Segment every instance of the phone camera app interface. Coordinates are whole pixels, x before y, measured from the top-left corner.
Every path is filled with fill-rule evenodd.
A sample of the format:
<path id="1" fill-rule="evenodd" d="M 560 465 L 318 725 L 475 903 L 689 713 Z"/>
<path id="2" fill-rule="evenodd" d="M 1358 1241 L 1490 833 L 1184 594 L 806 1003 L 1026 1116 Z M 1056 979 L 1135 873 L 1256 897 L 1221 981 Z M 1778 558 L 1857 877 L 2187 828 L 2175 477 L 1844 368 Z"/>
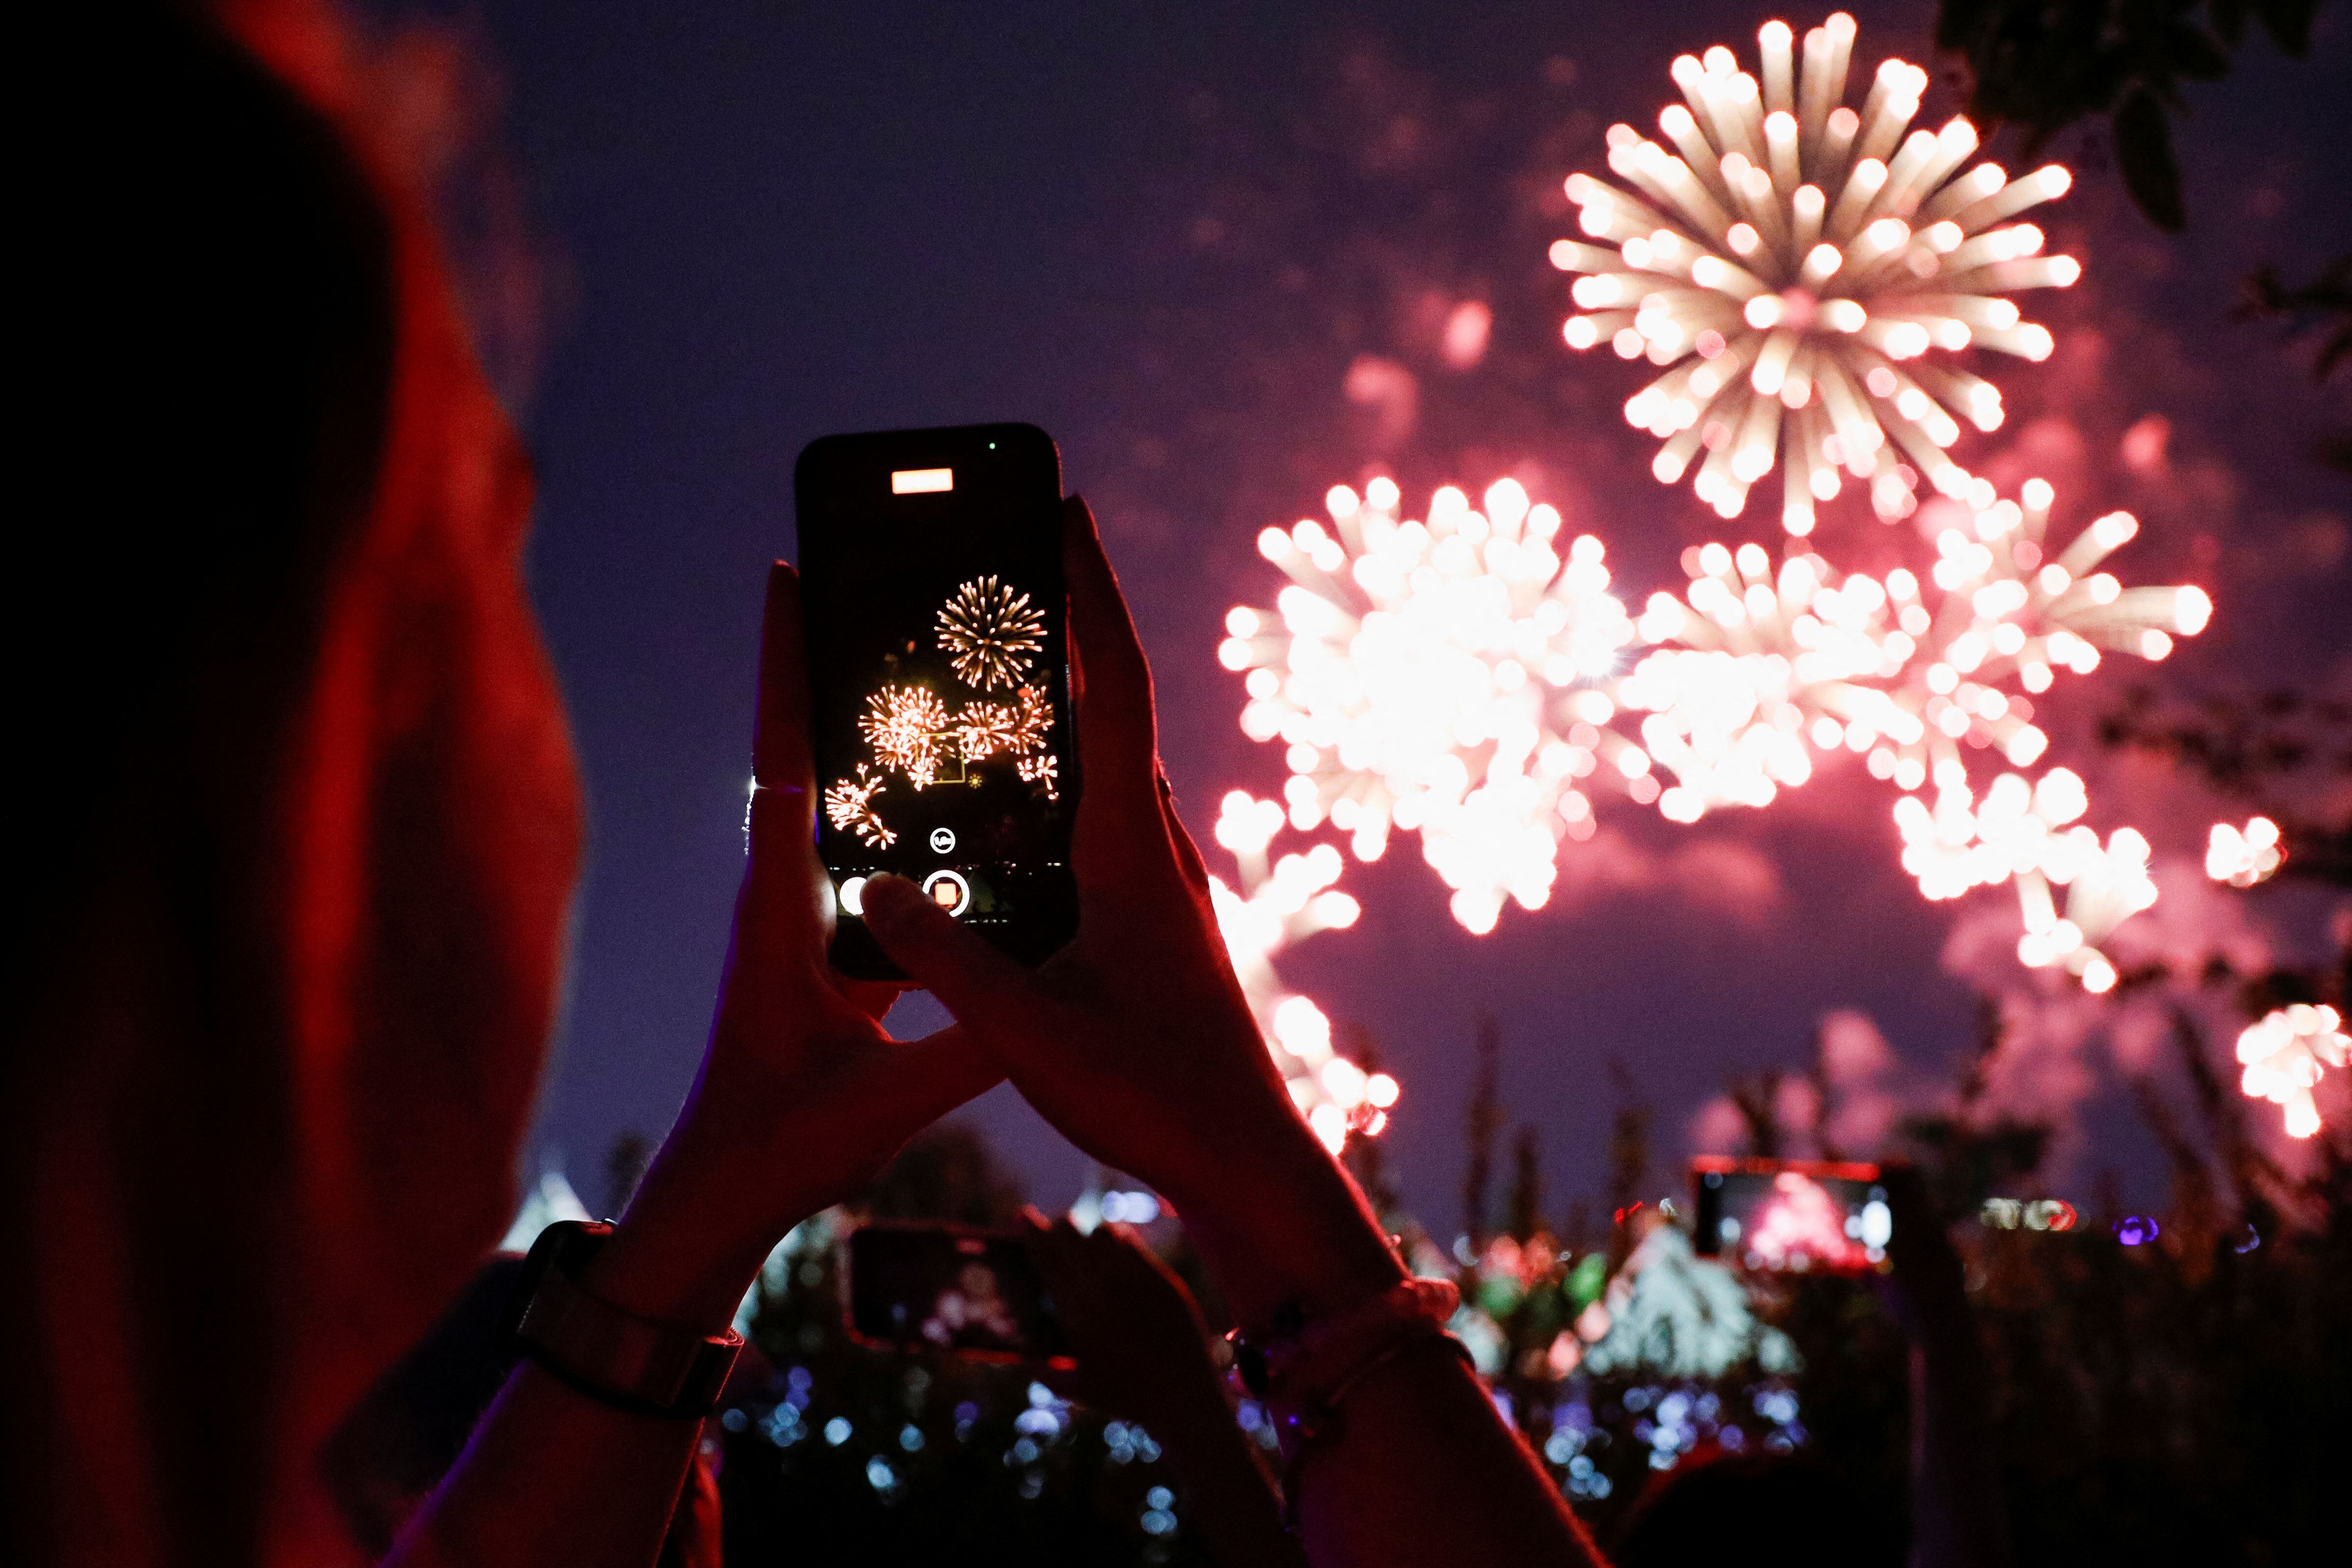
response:
<path id="1" fill-rule="evenodd" d="M 1033 483 L 981 459 L 890 474 L 856 464 L 815 495 L 803 494 L 802 553 L 812 591 L 805 597 L 821 801 L 820 847 L 846 916 L 859 915 L 866 879 L 883 871 L 908 877 L 943 911 L 1010 939 L 1066 925 L 1071 777 L 1056 486 Z"/>

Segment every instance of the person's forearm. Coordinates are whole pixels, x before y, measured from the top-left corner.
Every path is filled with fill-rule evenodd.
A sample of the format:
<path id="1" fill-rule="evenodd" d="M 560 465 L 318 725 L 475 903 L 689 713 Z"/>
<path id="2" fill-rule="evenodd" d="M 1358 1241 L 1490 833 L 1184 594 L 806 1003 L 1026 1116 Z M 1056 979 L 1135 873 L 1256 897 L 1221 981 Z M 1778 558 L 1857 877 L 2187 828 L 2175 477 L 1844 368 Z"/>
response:
<path id="1" fill-rule="evenodd" d="M 1307 1552 L 1317 1565 L 1492 1560 L 1599 1563 L 1598 1555 L 1539 1464 L 1501 1420 L 1483 1385 L 1451 1347 L 1433 1340 L 1374 1368 L 1347 1396 L 1332 1431 L 1318 1438 L 1296 1473 Z M 1294 1302 L 1307 1320 L 1352 1307 L 1405 1275 L 1353 1181 L 1301 1130 L 1310 1145 L 1262 1144 L 1249 1171 L 1226 1192 L 1205 1192 L 1184 1214 L 1243 1324 L 1263 1329 L 1281 1304 Z"/>
<path id="2" fill-rule="evenodd" d="M 1213 1365 L 1204 1364 L 1193 1384 L 1200 1395 L 1183 1406 L 1144 1417 L 1146 1428 L 1161 1440 L 1183 1483 L 1192 1518 L 1221 1568 L 1304 1568 L 1306 1558 L 1300 1543 L 1285 1527 L 1280 1493 L 1255 1442 L 1239 1427 Z"/>
<path id="3" fill-rule="evenodd" d="M 1234 1161 L 1196 1190 L 1173 1194 L 1185 1225 L 1213 1269 L 1236 1321 L 1246 1330 L 1263 1333 L 1286 1304 L 1311 1318 L 1344 1308 L 1404 1278 L 1405 1272 L 1360 1190 L 1303 1124 L 1283 1122 L 1234 1136 L 1235 1147 L 1248 1149 L 1250 1158 Z"/>
<path id="4" fill-rule="evenodd" d="M 701 1430 L 701 1422 L 626 1415 L 581 1395 L 527 1361 L 519 1367 L 481 1420 L 463 1454 L 386 1560 L 387 1568 L 649 1568 L 658 1554 Z"/>
<path id="5" fill-rule="evenodd" d="M 527 1360 L 518 1368 L 478 1426 L 464 1452 L 386 1560 L 394 1568 L 647 1568 L 657 1557 L 700 1436 L 702 1422 L 620 1412 L 567 1385 Z M 656 1172 L 580 1282 L 590 1294 L 625 1312 L 707 1337 L 725 1333 L 765 1253 L 754 1235 L 714 1237 L 694 1204 L 691 1185 Z"/>
<path id="6" fill-rule="evenodd" d="M 1347 1398 L 1336 1417 L 1336 1428 L 1308 1449 L 1296 1482 L 1307 1555 L 1318 1568 L 1360 1564 L 1517 1562 L 1600 1565 L 1601 1556 L 1533 1455 L 1499 1417 L 1485 1387 L 1451 1347 L 1433 1339 L 1373 1370 Z"/>

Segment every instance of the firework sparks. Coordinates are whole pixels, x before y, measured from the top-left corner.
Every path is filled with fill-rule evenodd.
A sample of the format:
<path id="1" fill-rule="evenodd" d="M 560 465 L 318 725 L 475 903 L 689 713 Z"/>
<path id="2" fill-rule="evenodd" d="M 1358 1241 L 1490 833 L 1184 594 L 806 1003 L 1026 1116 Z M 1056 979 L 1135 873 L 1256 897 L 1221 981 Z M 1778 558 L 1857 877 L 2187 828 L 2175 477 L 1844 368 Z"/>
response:
<path id="1" fill-rule="evenodd" d="M 2297 1004 L 2273 1011 L 2241 1033 L 2235 1056 L 2243 1066 L 2242 1089 L 2248 1097 L 2268 1100 L 2284 1107 L 2285 1132 L 2296 1139 L 2310 1138 L 2322 1124 L 2312 1092 L 2327 1067 L 2344 1068 L 2352 1053 L 2352 1042 L 2341 1030 L 2342 1019 L 2332 1007 Z"/>
<path id="2" fill-rule="evenodd" d="M 2063 768 L 2028 777 L 2049 746 L 2032 705 L 2061 669 L 2089 674 L 2108 649 L 2158 660 L 2208 622 L 2211 603 L 2196 587 L 2126 588 L 2099 566 L 2138 528 L 2128 514 L 2109 513 L 2059 549 L 2045 549 L 2053 487 L 2030 479 L 2015 499 L 1937 500 L 1921 516 L 1935 556 L 1925 570 L 1845 575 L 1809 548 L 1775 566 L 1761 546 L 1709 544 L 1685 552 L 1686 594 L 1653 594 L 1636 622 L 1611 594 L 1600 541 L 1586 537 L 1557 554 L 1558 517 L 1508 480 L 1489 488 L 1482 513 L 1456 488 L 1437 491 L 1425 523 L 1399 519 L 1396 486 L 1384 478 L 1327 497 L 1331 528 L 1311 520 L 1261 535 L 1260 550 L 1291 577 L 1274 611 L 1235 608 L 1219 658 L 1246 679 L 1245 733 L 1286 747 L 1287 823 L 1348 833 L 1358 859 L 1378 859 L 1392 829 L 1417 832 L 1465 928 L 1491 930 L 1507 899 L 1536 909 L 1549 899 L 1561 840 L 1592 835 L 1595 792 L 1613 789 L 1684 823 L 1722 806 L 1763 807 L 1831 764 L 1853 764 L 1894 788 L 1904 864 L 1931 900 L 2016 881 L 2029 964 L 2063 964 L 2094 990 L 2114 983 L 2100 941 L 2152 898 L 2144 839 L 2120 828 L 2104 844 L 2088 825 L 2083 779 Z M 1617 671 L 1634 643 L 1650 649 Z"/>
<path id="3" fill-rule="evenodd" d="M 1234 790 L 1223 800 L 1214 838 L 1234 856 L 1237 887 L 1212 876 L 1212 901 L 1234 967 L 1289 1093 L 1320 1140 L 1336 1154 L 1349 1135 L 1378 1136 L 1400 1094 L 1396 1080 L 1383 1072 L 1369 1072 L 1333 1049 L 1329 1019 L 1311 999 L 1283 988 L 1271 960 L 1283 947 L 1321 930 L 1350 927 L 1361 913 L 1356 900 L 1335 886 L 1343 867 L 1339 851 L 1328 843 L 1269 859 L 1268 847 L 1287 823 L 1283 804 Z"/>
<path id="4" fill-rule="evenodd" d="M 1880 743 L 1914 747 L 1925 737 L 1922 725 L 1885 688 L 1909 666 L 1919 644 L 1898 622 L 1916 588 L 1908 573 L 1843 578 L 1817 554 L 1792 556 L 1776 572 L 1761 547 L 1743 544 L 1737 551 L 1711 543 L 1686 553 L 1687 601 L 1654 593 L 1636 625 L 1641 640 L 1656 645 L 1615 686 L 1615 697 L 1626 710 L 1646 714 L 1639 728 L 1649 755 L 1675 779 L 1655 797 L 1663 815 L 1687 823 L 1718 805 L 1768 806 L 1780 789 L 1805 784 L 1813 774 L 1812 752 L 1867 752 Z"/>
<path id="5" fill-rule="evenodd" d="M 1481 512 L 1451 486 L 1435 492 L 1425 521 L 1400 518 L 1398 486 L 1382 477 L 1359 495 L 1339 486 L 1326 497 L 1331 529 L 1312 519 L 1260 535 L 1260 551 L 1293 579 L 1270 612 L 1241 606 L 1230 612 L 1220 661 L 1246 677 L 1243 728 L 1256 740 L 1283 740 L 1291 777 L 1284 790 L 1290 825 L 1309 831 L 1328 821 L 1366 862 L 1381 856 L 1392 828 L 1420 833 L 1425 857 L 1455 891 L 1454 914 L 1473 930 L 1490 930 L 1506 897 L 1539 908 L 1550 893 L 1554 843 L 1564 833 L 1591 833 L 1590 801 L 1576 783 L 1608 759 L 1621 779 L 1637 779 L 1648 767 L 1637 747 L 1601 731 L 1616 708 L 1594 683 L 1608 676 L 1635 631 L 1609 589 L 1600 540 L 1585 535 L 1557 552 L 1560 517 L 1507 478 L 1487 489 Z"/>
<path id="6" fill-rule="evenodd" d="M 1023 686 L 1013 703 L 977 702 L 966 705 L 956 712 L 955 721 L 962 756 L 969 761 L 978 761 L 1001 752 L 1021 760 L 1043 750 L 1052 716 L 1049 703 L 1040 687 Z"/>
<path id="7" fill-rule="evenodd" d="M 1783 527 L 1798 537 L 1812 531 L 1816 503 L 1836 497 L 1846 476 L 1869 482 L 1881 517 L 1906 516 L 1914 503 L 1910 464 L 1945 495 L 1967 495 L 1973 480 L 1945 454 L 1959 439 L 1961 419 L 1986 432 L 2002 423 L 2001 397 L 1990 382 L 1928 358 L 1978 345 L 2039 361 L 2051 352 L 2052 337 L 2003 296 L 2022 287 L 2071 286 L 2081 271 L 2071 256 L 2043 256 L 2042 231 L 2010 218 L 2069 189 L 2071 176 L 2054 164 L 2012 180 L 1990 162 L 1954 176 L 1979 144 L 1966 119 L 1906 134 L 1928 76 L 1897 58 L 1880 64 L 1859 110 L 1844 105 L 1855 23 L 1842 12 L 1803 37 L 1801 68 L 1790 27 L 1775 20 L 1759 30 L 1761 83 L 1722 46 L 1675 60 L 1672 73 L 1686 101 L 1662 110 L 1658 123 L 1672 150 L 1620 123 L 1609 131 L 1609 167 L 1632 191 L 1579 173 L 1565 183 L 1590 243 L 1562 238 L 1551 247 L 1554 266 L 1579 274 L 1564 339 L 1579 350 L 1607 340 L 1622 358 L 1645 358 L 1665 371 L 1626 403 L 1627 420 L 1664 442 L 1652 467 L 1662 483 L 1675 484 L 1698 461 L 1694 491 L 1726 518 L 1743 511 L 1749 489 L 1778 464 L 1784 469 Z"/>
<path id="8" fill-rule="evenodd" d="M 966 683 L 985 692 L 1017 686 L 1043 643 L 1046 623 L 1044 614 L 1031 604 L 1027 592 L 1016 591 L 992 575 L 963 584 L 938 614 L 937 630 L 939 646 L 950 654 L 954 673 Z"/>
<path id="9" fill-rule="evenodd" d="M 2117 925 L 2158 902 L 2158 891 L 2148 873 L 2150 847 L 2143 835 L 2129 827 L 2115 830 L 2102 849 L 2094 831 L 2080 826 L 2062 834 L 2038 835 L 2038 864 L 2014 873 L 2025 930 L 2018 947 L 2020 961 L 2031 968 L 2059 965 L 2079 978 L 2084 989 L 2096 994 L 2112 989 L 2118 977 L 2116 968 L 2099 946 Z M 2067 886 L 2063 915 L 2055 908 L 2051 883 Z"/>
<path id="10" fill-rule="evenodd" d="M 887 779 L 873 773 L 870 764 L 859 763 L 853 778 L 837 781 L 824 792 L 824 804 L 827 818 L 836 829 L 854 832 L 861 841 L 874 848 L 887 848 L 897 841 L 897 833 L 887 826 L 871 803 L 874 796 L 886 787 Z"/>
<path id="11" fill-rule="evenodd" d="M 1016 758 L 1016 773 L 1023 780 L 1041 785 L 1045 798 L 1049 802 L 1058 800 L 1058 759 L 1049 752 L 1039 751 L 1024 755 Z"/>
<path id="12" fill-rule="evenodd" d="M 943 758 L 941 742 L 958 728 L 942 701 L 926 687 L 905 685 L 887 685 L 868 698 L 867 708 L 858 720 L 861 732 L 884 770 L 903 772 L 919 791 L 937 780 Z"/>
<path id="13" fill-rule="evenodd" d="M 2256 815 L 2241 830 L 2226 822 L 2212 824 L 2204 864 L 2209 878 L 2240 888 L 2254 886 L 2274 873 L 2284 861 L 2280 830 L 2271 819 Z"/>

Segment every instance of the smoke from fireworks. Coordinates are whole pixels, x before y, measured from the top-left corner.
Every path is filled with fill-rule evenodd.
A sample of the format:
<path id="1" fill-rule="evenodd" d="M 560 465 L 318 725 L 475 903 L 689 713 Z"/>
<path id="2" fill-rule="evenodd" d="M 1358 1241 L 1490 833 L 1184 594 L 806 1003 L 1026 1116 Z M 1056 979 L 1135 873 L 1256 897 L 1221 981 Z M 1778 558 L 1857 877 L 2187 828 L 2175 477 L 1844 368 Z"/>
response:
<path id="1" fill-rule="evenodd" d="M 937 632 L 940 647 L 950 654 L 954 673 L 968 684 L 987 692 L 1018 685 L 1035 652 L 1042 647 L 1046 625 L 1045 615 L 1031 603 L 1027 592 L 1014 591 L 992 575 L 961 585 L 938 615 Z"/>
<path id="2" fill-rule="evenodd" d="M 1686 99 L 1661 111 L 1664 147 L 1622 123 L 1610 129 L 1608 166 L 1632 191 L 1579 173 L 1565 183 L 1591 244 L 1562 238 L 1550 250 L 1555 267 L 1579 274 L 1564 340 L 1579 350 L 1607 340 L 1618 354 L 1665 369 L 1625 405 L 1627 420 L 1664 441 L 1653 466 L 1661 483 L 1675 484 L 1698 461 L 1694 491 L 1726 518 L 1742 512 L 1749 489 L 1778 464 L 1784 469 L 1782 524 L 1792 536 L 1812 531 L 1816 502 L 1836 497 L 1846 476 L 1869 482 L 1881 517 L 1906 516 L 1914 503 L 1906 460 L 1946 495 L 1968 495 L 1971 476 L 1945 454 L 1960 437 L 1960 419 L 1985 432 L 2002 423 L 2001 396 L 1989 382 L 1928 357 L 1978 345 L 2039 361 L 2051 353 L 2052 337 L 2001 295 L 2025 287 L 2072 285 L 2081 269 L 2070 256 L 2042 256 L 2042 231 L 2008 219 L 2069 189 L 2072 177 L 2054 164 L 2012 180 L 1991 162 L 1956 175 L 1979 140 L 1965 118 L 1906 133 L 1928 77 L 1898 58 L 1881 63 L 1858 110 L 1844 104 L 1855 22 L 1841 12 L 1804 36 L 1800 61 L 1790 27 L 1775 20 L 1759 30 L 1760 83 L 1722 46 L 1675 59 L 1671 73 Z"/>

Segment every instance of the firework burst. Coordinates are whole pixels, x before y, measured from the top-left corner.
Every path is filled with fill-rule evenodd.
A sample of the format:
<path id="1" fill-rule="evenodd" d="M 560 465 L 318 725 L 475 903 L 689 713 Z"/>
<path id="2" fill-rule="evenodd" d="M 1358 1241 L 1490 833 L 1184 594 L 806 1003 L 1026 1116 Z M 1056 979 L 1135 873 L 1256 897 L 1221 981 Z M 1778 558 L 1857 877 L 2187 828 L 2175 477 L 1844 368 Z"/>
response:
<path id="1" fill-rule="evenodd" d="M 2328 1067 L 2344 1068 L 2352 1058 L 2352 1041 L 2341 1030 L 2342 1019 L 2333 1007 L 2299 1004 L 2273 1010 L 2242 1032 L 2235 1051 L 2243 1068 L 2241 1089 L 2249 1097 L 2268 1100 L 2284 1107 L 2285 1132 L 2296 1139 L 2310 1138 L 2322 1124 L 2312 1092 Z"/>
<path id="2" fill-rule="evenodd" d="M 1400 1092 L 1393 1077 L 1364 1069 L 1333 1049 L 1329 1019 L 1311 998 L 1285 988 L 1271 961 L 1281 949 L 1318 931 L 1350 927 L 1361 914 L 1357 901 L 1335 886 L 1343 867 L 1339 851 L 1328 843 L 1272 858 L 1268 848 L 1288 823 L 1284 805 L 1234 790 L 1223 800 L 1215 841 L 1234 856 L 1235 883 L 1211 877 L 1213 904 L 1231 960 L 1270 1051 L 1293 1100 L 1324 1145 L 1336 1154 L 1349 1135 L 1379 1136 Z"/>
<path id="3" fill-rule="evenodd" d="M 903 772 L 919 791 L 937 780 L 943 757 L 942 742 L 958 729 L 944 703 L 926 687 L 908 685 L 887 685 L 868 698 L 866 710 L 859 718 L 860 731 L 884 769 Z"/>
<path id="4" fill-rule="evenodd" d="M 1014 591 L 992 575 L 963 584 L 938 614 L 937 632 L 940 647 L 949 653 L 957 676 L 983 692 L 1011 688 L 1018 685 L 1037 650 L 1042 647 L 1046 623 L 1044 614 L 1030 603 L 1028 593 Z"/>
<path id="5" fill-rule="evenodd" d="M 974 763 L 1002 753 L 1013 760 L 1017 775 L 1025 781 L 1042 784 L 1046 800 L 1058 800 L 1058 761 L 1045 747 L 1053 711 L 1043 690 L 1034 686 L 1021 686 L 1013 703 L 973 702 L 956 713 L 956 733 L 964 762 Z"/>
<path id="6" fill-rule="evenodd" d="M 874 774 L 869 764 L 860 762 L 853 778 L 837 781 L 824 793 L 824 807 L 828 819 L 837 830 L 854 832 L 860 841 L 873 848 L 888 848 L 898 835 L 887 826 L 871 803 L 874 796 L 886 787 L 887 779 Z"/>
<path id="7" fill-rule="evenodd" d="M 999 753 L 1020 757 L 1043 749 L 1052 712 L 1043 691 L 1034 686 L 1023 686 L 1013 703 L 978 702 L 968 704 L 956 712 L 956 722 L 963 758 L 975 762 Z"/>
<path id="8" fill-rule="evenodd" d="M 2285 859 L 2278 826 L 2272 820 L 2259 815 L 2250 819 L 2242 830 L 2224 821 L 2211 826 L 2204 865 L 2209 878 L 2240 888 L 2251 887 L 2271 877 Z"/>
<path id="9" fill-rule="evenodd" d="M 1052 801 L 1059 800 L 1058 759 L 1050 752 L 1037 751 L 1016 758 L 1016 773 L 1024 780 L 1040 785 L 1045 800 Z"/>
<path id="10" fill-rule="evenodd" d="M 1370 861 L 1394 829 L 1419 833 L 1424 856 L 1452 889 L 1454 916 L 1474 933 L 1492 929 L 1507 899 L 1534 909 L 1549 900 L 1561 841 L 1591 837 L 1598 793 L 1619 792 L 1685 823 L 1723 806 L 1763 807 L 1829 765 L 1855 766 L 1894 788 L 1904 864 L 1931 900 L 2014 881 L 2029 965 L 2062 964 L 2095 991 L 2115 978 L 2098 943 L 2152 898 L 2144 839 L 2119 828 L 2104 843 L 2088 825 L 2083 780 L 2063 768 L 2028 777 L 2049 746 L 2032 706 L 2061 670 L 2089 674 L 2109 649 L 2156 660 L 2206 623 L 2211 605 L 2195 587 L 2126 588 L 2099 567 L 2138 527 L 2127 514 L 2109 513 L 2059 549 L 2046 546 L 2052 487 L 2028 480 L 2017 499 L 1939 500 L 1920 517 L 1935 558 L 1924 570 L 1845 575 L 1811 549 L 1774 564 L 1761 546 L 1709 544 L 1685 552 L 1685 595 L 1654 594 L 1635 621 L 1611 593 L 1600 542 L 1586 537 L 1557 554 L 1558 516 L 1507 480 L 1487 490 L 1483 514 L 1450 486 L 1433 497 L 1428 523 L 1399 519 L 1396 486 L 1376 479 L 1360 497 L 1343 486 L 1326 497 L 1331 528 L 1311 520 L 1261 535 L 1261 550 L 1290 577 L 1275 611 L 1233 610 L 1220 661 L 1246 676 L 1245 733 L 1286 747 L 1287 822 L 1302 831 L 1330 823 Z"/>
<path id="11" fill-rule="evenodd" d="M 1398 486 L 1383 477 L 1360 496 L 1340 486 L 1326 497 L 1331 528 L 1311 519 L 1261 535 L 1260 551 L 1292 578 L 1271 612 L 1241 606 L 1229 613 L 1221 662 L 1247 674 L 1243 728 L 1255 739 L 1286 743 L 1287 821 L 1302 831 L 1330 822 L 1366 862 L 1381 856 L 1392 828 L 1420 833 L 1425 857 L 1455 891 L 1454 913 L 1474 930 L 1490 929 L 1506 896 L 1537 908 L 1549 896 L 1554 843 L 1565 832 L 1591 833 L 1591 805 L 1575 782 L 1613 758 L 1628 779 L 1645 769 L 1622 739 L 1601 735 L 1615 706 L 1592 684 L 1609 674 L 1634 627 L 1609 590 L 1601 541 L 1587 535 L 1557 551 L 1560 516 L 1507 478 L 1487 489 L 1481 512 L 1453 486 L 1435 492 L 1425 520 L 1400 519 Z"/>
<path id="12" fill-rule="evenodd" d="M 1672 485 L 1698 463 L 1694 491 L 1726 518 L 1743 511 L 1749 489 L 1778 464 L 1784 471 L 1783 526 L 1794 536 L 1812 531 L 1816 503 L 1836 497 L 1847 477 L 1868 482 L 1881 517 L 1902 517 L 1913 507 L 1912 464 L 1946 495 L 1967 495 L 1972 478 L 1946 455 L 1966 422 L 1985 432 L 2002 423 L 2001 397 L 1990 382 L 1931 358 L 1977 345 L 2038 361 L 2052 351 L 2049 331 L 2024 321 L 2007 292 L 2075 282 L 2080 266 L 2066 256 L 2043 256 L 2041 230 L 2008 219 L 2069 189 L 2072 177 L 2054 164 L 2013 180 L 1990 162 L 1955 175 L 1979 141 L 1966 119 L 1906 133 L 1927 79 L 1925 70 L 1895 58 L 1879 65 L 1859 110 L 1844 104 L 1855 23 L 1842 12 L 1803 37 L 1801 65 L 1788 24 L 1774 20 L 1759 30 L 1760 83 L 1722 45 L 1675 61 L 1672 75 L 1685 98 L 1658 117 L 1670 150 L 1621 123 L 1609 131 L 1609 167 L 1632 191 L 1579 173 L 1565 184 L 1589 243 L 1563 238 L 1551 247 L 1555 266 L 1578 274 L 1565 341 L 1580 350 L 1606 340 L 1622 358 L 1645 358 L 1664 371 L 1625 404 L 1629 422 L 1663 440 L 1653 472 Z"/>
<path id="13" fill-rule="evenodd" d="M 1650 713 L 1641 730 L 1653 758 L 1678 776 L 1658 802 L 1665 815 L 1687 822 L 1716 804 L 1768 805 L 1777 786 L 1802 784 L 1812 773 L 1811 751 L 1861 755 L 1870 774 L 1906 792 L 1966 783 L 1974 754 L 1989 752 L 2021 768 L 2035 764 L 2049 744 L 2034 719 L 2033 697 L 2049 691 L 2060 669 L 2086 674 L 2099 667 L 2103 647 L 2158 661 L 2208 622 L 2211 601 L 2195 586 L 2126 589 L 2099 565 L 2139 528 L 2127 512 L 2101 517 L 2059 550 L 2045 546 L 2053 487 L 2032 478 L 2015 500 L 1990 498 L 1979 508 L 1943 501 L 1929 514 L 1936 559 L 1924 579 L 1906 569 L 1843 577 L 1817 552 L 1790 556 L 1776 571 L 1761 547 L 1708 545 L 1685 553 L 1692 581 L 1684 601 L 1654 594 L 1637 624 L 1643 641 L 1666 646 L 1641 660 L 1615 690 L 1622 706 Z"/>

